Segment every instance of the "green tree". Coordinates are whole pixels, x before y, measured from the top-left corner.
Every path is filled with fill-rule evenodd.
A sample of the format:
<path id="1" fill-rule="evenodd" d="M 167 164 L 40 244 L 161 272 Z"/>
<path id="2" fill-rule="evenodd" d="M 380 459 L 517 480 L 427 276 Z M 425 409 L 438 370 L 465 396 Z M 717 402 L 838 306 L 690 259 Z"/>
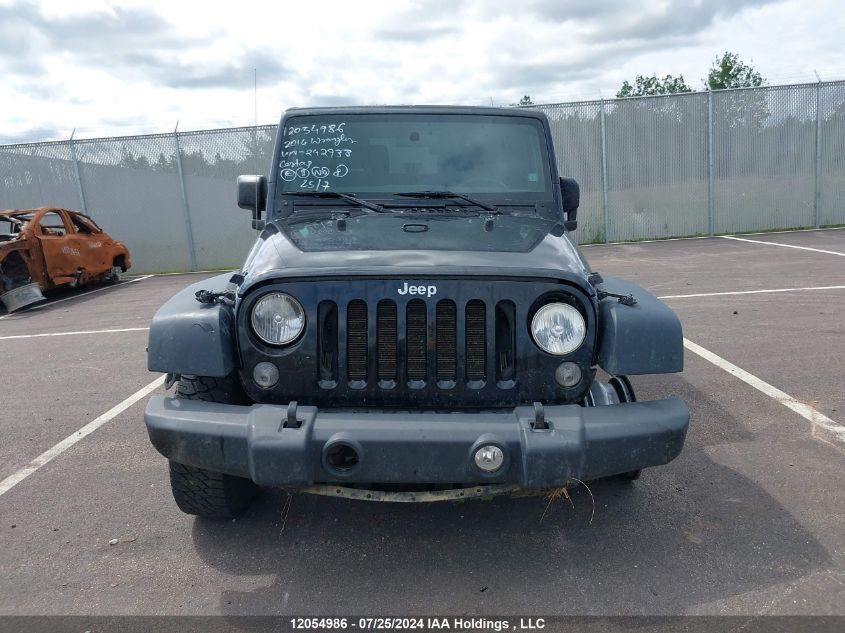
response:
<path id="1" fill-rule="evenodd" d="M 716 90 L 764 86 L 766 82 L 760 73 L 753 66 L 742 61 L 736 53 L 726 51 L 721 57 L 717 56 L 710 68 L 705 84 L 705 89 Z"/>
<path id="2" fill-rule="evenodd" d="M 714 94 L 716 109 L 716 125 L 722 124 L 734 128 L 760 128 L 769 116 L 768 96 L 766 90 L 738 90 L 729 92 Z M 766 81 L 757 69 L 741 60 L 737 54 L 727 51 L 722 55 L 716 57 L 704 82 L 705 89 L 716 91 L 744 88 L 759 88 L 765 85 Z"/>
<path id="3" fill-rule="evenodd" d="M 519 102 L 513 105 L 521 107 L 526 107 L 534 105 L 534 103 L 529 95 L 526 95 L 521 98 Z"/>
<path id="4" fill-rule="evenodd" d="M 662 78 L 657 77 L 657 75 L 647 76 L 637 75 L 633 86 L 626 80 L 616 95 L 619 98 L 645 96 L 684 93 L 692 92 L 692 90 L 686 83 L 683 75 L 673 76 L 668 74 Z"/>

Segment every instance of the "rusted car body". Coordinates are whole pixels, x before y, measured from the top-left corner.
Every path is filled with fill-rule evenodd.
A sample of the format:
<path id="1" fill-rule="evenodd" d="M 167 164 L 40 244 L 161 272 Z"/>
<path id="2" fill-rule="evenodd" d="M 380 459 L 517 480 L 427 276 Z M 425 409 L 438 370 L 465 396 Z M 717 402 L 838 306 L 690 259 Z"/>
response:
<path id="1" fill-rule="evenodd" d="M 0 297 L 17 288 L 35 283 L 43 292 L 61 286 L 77 286 L 98 281 L 116 281 L 131 265 L 129 252 L 124 244 L 110 237 L 89 217 L 80 213 L 59 208 L 44 207 L 25 210 L 0 210 Z"/>

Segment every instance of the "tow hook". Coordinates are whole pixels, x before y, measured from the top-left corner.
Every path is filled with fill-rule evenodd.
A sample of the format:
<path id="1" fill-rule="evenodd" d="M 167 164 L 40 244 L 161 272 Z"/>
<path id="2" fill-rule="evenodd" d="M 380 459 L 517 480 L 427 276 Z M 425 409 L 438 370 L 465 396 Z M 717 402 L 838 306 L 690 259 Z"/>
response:
<path id="1" fill-rule="evenodd" d="M 538 431 L 539 430 L 547 430 L 550 428 L 545 418 L 544 405 L 539 402 L 533 402 L 534 410 L 534 419 L 531 425 L 532 430 Z"/>
<path id="2" fill-rule="evenodd" d="M 300 428 L 302 424 L 303 420 L 299 419 L 297 415 L 298 401 L 291 401 L 288 406 L 287 410 L 286 419 L 282 422 L 281 428 Z"/>

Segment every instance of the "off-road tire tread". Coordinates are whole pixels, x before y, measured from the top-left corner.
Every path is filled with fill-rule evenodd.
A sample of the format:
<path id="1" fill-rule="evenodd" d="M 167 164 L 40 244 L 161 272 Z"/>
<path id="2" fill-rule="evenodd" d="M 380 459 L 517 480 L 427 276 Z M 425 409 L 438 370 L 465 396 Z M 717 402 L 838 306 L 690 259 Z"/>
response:
<path id="1" fill-rule="evenodd" d="M 249 479 L 170 461 L 170 482 L 174 499 L 178 507 L 185 513 L 213 519 L 231 519 L 243 513 L 248 507 L 260 489 Z M 176 396 L 183 399 L 204 401 L 228 404 L 238 404 L 243 402 L 244 396 L 238 382 L 231 377 L 224 378 L 187 375 L 182 375 L 176 386 Z"/>
<path id="2" fill-rule="evenodd" d="M 231 378 L 225 378 L 201 376 L 182 375 L 177 383 L 176 394 L 179 398 L 229 404 L 238 404 L 240 399 L 240 392 Z"/>
<path id="3" fill-rule="evenodd" d="M 185 513 L 215 519 L 231 519 L 243 513 L 249 506 L 257 491 L 255 484 L 247 479 L 177 463 L 170 461 L 170 479 L 173 496 L 179 508 Z"/>

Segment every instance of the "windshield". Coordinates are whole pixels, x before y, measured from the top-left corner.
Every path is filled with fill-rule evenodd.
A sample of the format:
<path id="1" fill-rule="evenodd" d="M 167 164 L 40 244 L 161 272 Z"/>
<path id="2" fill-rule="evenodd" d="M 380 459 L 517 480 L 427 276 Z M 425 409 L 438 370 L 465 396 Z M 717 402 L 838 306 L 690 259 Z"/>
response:
<path id="1" fill-rule="evenodd" d="M 305 251 L 387 250 L 422 250 L 514 252 L 528 252 L 544 239 L 553 223 L 536 217 L 503 215 L 495 218 L 471 217 L 453 217 L 416 219 L 401 215 L 366 214 L 362 216 L 340 219 L 321 218 L 285 225 L 284 231 L 299 249 Z"/>
<path id="2" fill-rule="evenodd" d="M 539 200 L 551 197 L 550 170 L 543 126 L 539 120 L 530 117 L 447 114 L 374 114 L 295 115 L 286 119 L 280 148 L 277 195 L 298 192 L 344 192 L 366 197 L 389 198 L 392 194 L 425 191 L 445 191 L 499 199 Z"/>

